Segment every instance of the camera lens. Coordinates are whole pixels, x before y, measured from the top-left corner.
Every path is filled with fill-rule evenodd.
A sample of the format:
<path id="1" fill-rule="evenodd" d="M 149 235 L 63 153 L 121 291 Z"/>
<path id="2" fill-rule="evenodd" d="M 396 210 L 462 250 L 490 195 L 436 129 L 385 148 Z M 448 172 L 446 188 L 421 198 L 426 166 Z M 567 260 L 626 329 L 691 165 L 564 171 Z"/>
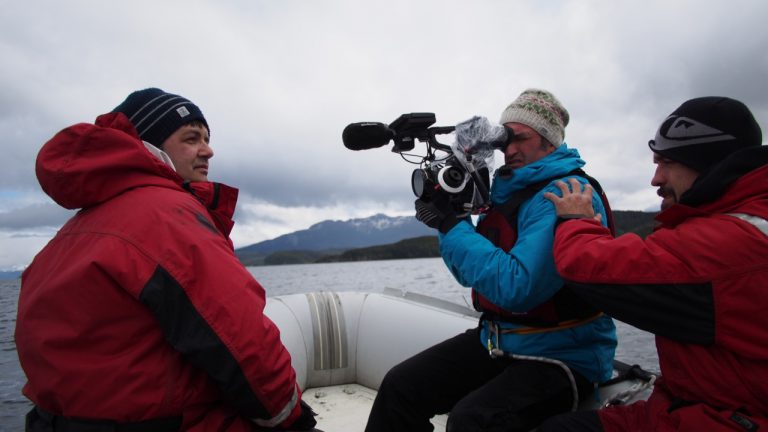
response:
<path id="1" fill-rule="evenodd" d="M 423 197 L 427 188 L 427 184 L 429 181 L 427 174 L 421 169 L 415 169 L 412 174 L 412 189 L 415 195 L 419 198 Z"/>

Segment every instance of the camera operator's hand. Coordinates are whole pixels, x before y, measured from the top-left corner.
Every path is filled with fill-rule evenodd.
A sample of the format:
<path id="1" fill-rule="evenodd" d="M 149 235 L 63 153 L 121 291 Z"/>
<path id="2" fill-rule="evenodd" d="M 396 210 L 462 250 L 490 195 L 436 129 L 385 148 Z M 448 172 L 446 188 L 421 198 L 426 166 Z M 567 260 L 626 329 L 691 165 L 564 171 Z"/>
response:
<path id="1" fill-rule="evenodd" d="M 431 201 L 426 202 L 421 199 L 415 200 L 416 219 L 420 221 L 429 227 L 437 229 L 444 234 L 451 230 L 459 221 L 456 217 L 455 212 L 450 204 L 446 195 L 442 194 L 437 194 Z"/>

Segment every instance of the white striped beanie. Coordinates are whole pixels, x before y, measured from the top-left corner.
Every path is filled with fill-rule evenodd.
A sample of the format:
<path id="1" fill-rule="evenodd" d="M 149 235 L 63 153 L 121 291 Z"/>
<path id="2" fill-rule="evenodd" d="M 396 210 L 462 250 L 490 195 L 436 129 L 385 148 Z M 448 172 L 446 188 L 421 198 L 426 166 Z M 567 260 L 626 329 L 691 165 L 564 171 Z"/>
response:
<path id="1" fill-rule="evenodd" d="M 545 138 L 557 148 L 564 142 L 565 128 L 569 121 L 569 113 L 555 97 L 550 92 L 539 89 L 527 89 L 518 96 L 503 112 L 500 120 L 500 124 L 512 122 L 519 123 L 529 126 Z"/>
<path id="2" fill-rule="evenodd" d="M 210 129 L 200 109 L 186 98 L 165 92 L 158 88 L 146 88 L 132 93 L 119 105 L 112 111 L 124 113 L 134 126 L 141 139 L 157 147 L 161 148 L 166 139 L 182 126 L 192 122 L 198 121 L 203 123 L 210 133 Z"/>

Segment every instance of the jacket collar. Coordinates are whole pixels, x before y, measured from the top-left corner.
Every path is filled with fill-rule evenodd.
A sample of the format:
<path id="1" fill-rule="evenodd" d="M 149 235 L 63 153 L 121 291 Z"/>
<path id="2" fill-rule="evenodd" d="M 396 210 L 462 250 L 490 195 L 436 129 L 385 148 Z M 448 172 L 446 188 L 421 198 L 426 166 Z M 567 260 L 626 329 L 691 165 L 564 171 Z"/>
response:
<path id="1" fill-rule="evenodd" d="M 183 188 L 189 192 L 199 200 L 207 209 L 218 229 L 228 238 L 234 225 L 233 217 L 236 205 L 238 194 L 238 189 L 229 186 L 221 183 L 209 182 L 183 182 Z"/>
<path id="2" fill-rule="evenodd" d="M 700 174 L 689 190 L 680 197 L 680 203 L 694 207 L 698 207 L 717 200 L 724 194 L 731 189 L 731 185 L 747 174 L 768 164 L 768 147 L 761 146 L 742 149 L 733 153 L 721 162 L 708 170 Z"/>
<path id="3" fill-rule="evenodd" d="M 572 171 L 585 165 L 576 149 L 569 149 L 564 143 L 553 152 L 541 159 L 532 163 L 506 173 L 504 173 L 504 167 L 499 168 L 494 174 L 494 178 L 491 190 L 491 201 L 497 205 L 509 200 L 512 195 L 530 185 L 559 176 L 563 176 Z"/>
<path id="4" fill-rule="evenodd" d="M 714 214 L 722 214 L 734 212 L 742 212 L 760 217 L 764 217 L 765 210 L 768 199 L 768 165 L 763 165 L 731 180 L 727 177 L 736 174 L 732 171 L 722 176 L 711 176 L 709 181 L 696 181 L 692 187 L 704 188 L 709 185 L 714 189 L 701 189 L 701 193 L 710 191 L 707 201 L 696 206 L 683 203 L 674 205 L 658 214 L 655 219 L 663 226 L 668 228 L 673 227 L 692 217 L 705 217 Z M 687 197 L 688 192 L 682 196 Z"/>

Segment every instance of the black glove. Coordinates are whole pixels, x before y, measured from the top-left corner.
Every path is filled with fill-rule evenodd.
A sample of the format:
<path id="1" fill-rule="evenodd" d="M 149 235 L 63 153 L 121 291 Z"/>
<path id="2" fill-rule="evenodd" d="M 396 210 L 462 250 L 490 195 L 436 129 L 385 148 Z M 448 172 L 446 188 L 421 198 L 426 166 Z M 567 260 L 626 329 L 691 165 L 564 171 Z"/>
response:
<path id="1" fill-rule="evenodd" d="M 416 219 L 420 221 L 429 227 L 437 229 L 444 234 L 451 230 L 459 221 L 456 217 L 455 212 L 447 198 L 444 194 L 437 194 L 431 201 L 427 202 L 420 199 L 415 200 Z"/>

